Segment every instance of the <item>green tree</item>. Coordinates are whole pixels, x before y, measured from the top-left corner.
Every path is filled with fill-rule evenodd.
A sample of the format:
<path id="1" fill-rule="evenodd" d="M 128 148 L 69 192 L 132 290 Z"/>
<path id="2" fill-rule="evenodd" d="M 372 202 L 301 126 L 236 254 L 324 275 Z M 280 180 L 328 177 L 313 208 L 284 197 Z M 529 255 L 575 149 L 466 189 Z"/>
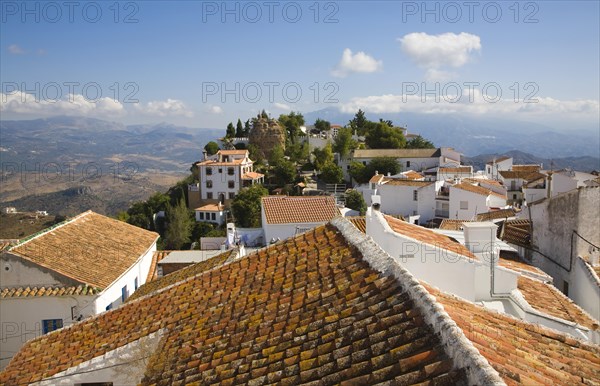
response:
<path id="1" fill-rule="evenodd" d="M 314 160 L 313 164 L 317 170 L 321 170 L 324 165 L 334 160 L 333 152 L 331 143 L 328 142 L 324 148 L 317 148 L 313 149 Z"/>
<path id="2" fill-rule="evenodd" d="M 297 163 L 302 163 L 308 160 L 309 154 L 309 149 L 308 142 L 302 142 L 304 143 L 297 142 L 299 143 L 291 144 L 286 147 L 285 154 L 290 157 L 290 160 Z"/>
<path id="3" fill-rule="evenodd" d="M 210 141 L 205 145 L 204 150 L 206 150 L 206 151 L 208 155 L 212 155 L 216 154 L 219 150 L 219 146 L 216 142 L 212 141 Z"/>
<path id="4" fill-rule="evenodd" d="M 433 143 L 419 135 L 418 136 L 414 138 L 407 142 L 406 147 L 406 148 L 413 149 L 434 149 L 435 147 Z"/>
<path id="5" fill-rule="evenodd" d="M 284 152 L 281 146 L 277 145 L 275 146 L 274 146 L 269 157 L 269 165 L 271 166 L 275 166 L 284 161 Z"/>
<path id="6" fill-rule="evenodd" d="M 240 119 L 238 119 L 236 126 L 235 137 L 244 137 L 244 129 L 242 123 Z"/>
<path id="7" fill-rule="evenodd" d="M 359 183 L 363 183 L 367 182 L 370 178 L 371 177 L 366 177 L 366 167 L 363 163 L 355 161 L 352 161 L 350 164 L 349 173 L 351 177 Z"/>
<path id="8" fill-rule="evenodd" d="M 318 117 L 314 124 L 315 129 L 319 130 L 320 131 L 328 131 L 331 129 L 331 125 L 329 121 L 323 120 L 319 118 Z"/>
<path id="9" fill-rule="evenodd" d="M 387 157 L 383 157 L 379 158 L 375 158 L 365 166 L 361 163 L 355 161 L 351 162 L 349 172 L 350 176 L 360 184 L 368 182 L 375 174 L 375 173 L 387 175 L 388 174 L 393 175 L 398 174 L 401 170 L 400 165 L 395 158 Z"/>
<path id="10" fill-rule="evenodd" d="M 300 127 L 304 125 L 305 121 L 303 115 L 299 112 L 295 112 L 293 111 L 288 114 L 281 114 L 278 120 L 281 125 L 286 129 L 287 137 L 291 145 L 297 142 L 297 137 L 301 134 Z"/>
<path id="11" fill-rule="evenodd" d="M 184 244 L 189 243 L 190 241 L 191 234 L 194 224 L 192 217 L 191 211 L 188 210 L 184 200 L 180 199 L 177 205 L 173 207 L 169 206 L 167 210 L 167 226 L 165 240 L 167 248 L 176 250 L 182 248 Z"/>
<path id="12" fill-rule="evenodd" d="M 388 126 L 386 122 L 380 122 L 372 126 L 366 134 L 365 142 L 368 147 L 372 149 L 400 149 L 406 147 L 406 140 L 400 129 Z"/>
<path id="13" fill-rule="evenodd" d="M 244 124 L 243 137 L 248 137 L 251 129 L 251 125 L 250 120 L 249 118 Z"/>
<path id="14" fill-rule="evenodd" d="M 226 138 L 231 138 L 235 137 L 235 128 L 232 122 L 230 122 L 227 127 L 226 132 Z"/>
<path id="15" fill-rule="evenodd" d="M 352 137 L 352 130 L 349 128 L 343 128 L 338 131 L 338 135 L 334 140 L 333 151 L 339 153 L 342 158 L 349 154 L 351 150 L 356 149 L 357 143 Z"/>
<path id="16" fill-rule="evenodd" d="M 362 194 L 356 190 L 352 189 L 347 192 L 345 196 L 345 207 L 355 210 L 359 212 L 361 216 L 365 215 L 367 208 L 367 206 Z"/>
<path id="17" fill-rule="evenodd" d="M 241 189 L 239 193 L 234 199 L 231 205 L 232 212 L 234 216 L 236 225 L 240 227 L 261 227 L 261 197 L 268 195 L 268 190 L 261 185 L 256 184 L 250 187 Z"/>
<path id="18" fill-rule="evenodd" d="M 352 130 L 356 130 L 359 135 L 364 135 L 367 130 L 369 126 L 370 121 L 368 121 L 364 113 L 360 108 L 352 120 L 349 121 L 349 125 Z"/>
<path id="19" fill-rule="evenodd" d="M 248 147 L 249 155 L 250 159 L 254 161 L 257 164 L 261 164 L 264 162 L 264 158 L 262 152 L 257 146 L 253 144 L 249 144 Z"/>
<path id="20" fill-rule="evenodd" d="M 273 174 L 275 178 L 275 182 L 277 186 L 282 187 L 288 184 L 293 183 L 296 177 L 296 169 L 293 163 L 284 159 L 275 166 L 273 168 Z"/>
<path id="21" fill-rule="evenodd" d="M 343 181 L 343 172 L 341 168 L 333 162 L 328 162 L 322 166 L 320 175 L 319 176 L 320 179 L 327 183 L 333 184 L 342 183 Z"/>

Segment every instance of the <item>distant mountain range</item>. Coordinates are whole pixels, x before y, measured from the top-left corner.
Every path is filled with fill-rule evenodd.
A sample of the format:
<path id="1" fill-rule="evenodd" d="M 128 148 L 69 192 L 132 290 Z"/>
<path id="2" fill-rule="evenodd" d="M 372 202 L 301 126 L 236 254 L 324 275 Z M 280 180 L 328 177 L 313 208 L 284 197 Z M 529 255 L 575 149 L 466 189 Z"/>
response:
<path id="1" fill-rule="evenodd" d="M 562 130 L 538 124 L 508 119 L 493 119 L 484 116 L 480 117 L 465 116 L 458 114 L 440 114 L 406 113 L 382 114 L 366 112 L 367 118 L 376 122 L 380 118 L 393 121 L 395 125 L 407 127 L 409 133 L 420 134 L 431 141 L 437 146 L 444 146 L 453 147 L 467 156 L 473 157 L 479 154 L 490 154 L 507 152 L 515 149 L 540 157 L 548 159 L 568 157 L 579 157 L 588 156 L 596 158 L 600 157 L 600 127 L 592 128 L 587 131 Z M 312 123 L 318 118 L 343 125 L 353 118 L 354 113 L 342 113 L 336 108 L 329 108 L 304 114 L 307 123 Z"/>
<path id="2" fill-rule="evenodd" d="M 204 144 L 223 134 L 225 130 L 187 128 L 164 123 L 153 125 L 141 125 L 125 126 L 119 123 L 90 118 L 74 117 L 56 117 L 44 119 L 15 121 L 0 121 L 0 157 L 3 163 L 10 162 L 21 164 L 28 170 L 35 170 L 37 162 L 43 167 L 53 162 L 67 169 L 70 163 L 74 169 L 89 167 L 89 163 L 94 163 L 106 173 L 120 165 L 142 171 L 154 170 L 172 172 L 179 172 L 189 169 L 191 163 L 201 158 Z M 50 164 L 49 168 L 58 168 Z"/>
<path id="3" fill-rule="evenodd" d="M 541 164 L 543 169 L 548 170 L 570 169 L 587 172 L 600 171 L 600 158 L 587 156 L 577 157 L 555 158 L 553 159 L 537 157 L 531 154 L 516 150 L 512 150 L 504 153 L 484 154 L 473 157 L 462 157 L 462 163 L 466 165 L 472 165 L 475 170 L 483 170 L 486 163 L 495 158 L 499 158 L 503 156 L 508 156 L 513 158 L 513 164 Z"/>

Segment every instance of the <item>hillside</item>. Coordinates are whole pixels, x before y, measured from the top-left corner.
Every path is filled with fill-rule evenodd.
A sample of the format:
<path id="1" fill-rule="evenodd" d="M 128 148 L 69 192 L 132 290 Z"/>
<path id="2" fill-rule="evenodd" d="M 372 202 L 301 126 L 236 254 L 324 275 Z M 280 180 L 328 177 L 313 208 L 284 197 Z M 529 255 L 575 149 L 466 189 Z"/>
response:
<path id="1" fill-rule="evenodd" d="M 587 172 L 600 171 L 600 159 L 596 157 L 583 156 L 579 157 L 553 158 L 545 158 L 539 157 L 517 150 L 513 150 L 503 153 L 483 154 L 473 157 L 463 157 L 461 161 L 467 165 L 473 165 L 475 170 L 482 170 L 487 162 L 494 158 L 498 158 L 502 156 L 507 156 L 512 157 L 515 164 L 541 164 L 544 169 L 554 169 L 554 170 L 567 168 L 569 169 Z"/>

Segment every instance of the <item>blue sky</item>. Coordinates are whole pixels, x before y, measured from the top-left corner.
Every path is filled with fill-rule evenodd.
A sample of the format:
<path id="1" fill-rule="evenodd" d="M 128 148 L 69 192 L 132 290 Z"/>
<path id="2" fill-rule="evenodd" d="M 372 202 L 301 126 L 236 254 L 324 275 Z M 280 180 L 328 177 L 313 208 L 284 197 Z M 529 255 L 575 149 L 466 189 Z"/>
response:
<path id="1" fill-rule="evenodd" d="M 430 113 L 450 112 L 495 117 L 510 116 L 517 119 L 565 127 L 599 129 L 599 1 L 475 2 L 442 2 L 382 1 L 212 2 L 190 1 L 76 2 L 71 10 L 66 2 L 3 2 L 0 17 L 0 73 L 2 81 L 2 119 L 28 119 L 56 115 L 84 115 L 128 123 L 168 122 L 195 127 L 223 127 L 229 121 L 248 118 L 263 108 L 275 115 L 292 110 L 306 112 L 332 107 L 348 112 L 360 108 L 373 113 L 406 111 Z"/>

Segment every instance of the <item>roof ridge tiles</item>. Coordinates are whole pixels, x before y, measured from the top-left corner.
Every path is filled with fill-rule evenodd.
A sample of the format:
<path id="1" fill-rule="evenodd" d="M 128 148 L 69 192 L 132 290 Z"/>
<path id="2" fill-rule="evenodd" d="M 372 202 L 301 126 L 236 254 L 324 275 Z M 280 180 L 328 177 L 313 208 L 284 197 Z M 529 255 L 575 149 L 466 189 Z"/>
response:
<path id="1" fill-rule="evenodd" d="M 362 233 L 347 220 L 341 217 L 336 217 L 331 222 L 342 234 L 348 244 L 357 248 L 366 262 L 375 270 L 380 272 L 384 275 L 394 277 L 408 294 L 416 306 L 421 312 L 426 322 L 440 338 L 446 352 L 453 360 L 456 366 L 464 369 L 470 384 L 505 385 L 499 374 L 479 352 L 456 323 L 436 300 L 418 281 L 413 275 L 398 263 L 368 236 Z"/>

